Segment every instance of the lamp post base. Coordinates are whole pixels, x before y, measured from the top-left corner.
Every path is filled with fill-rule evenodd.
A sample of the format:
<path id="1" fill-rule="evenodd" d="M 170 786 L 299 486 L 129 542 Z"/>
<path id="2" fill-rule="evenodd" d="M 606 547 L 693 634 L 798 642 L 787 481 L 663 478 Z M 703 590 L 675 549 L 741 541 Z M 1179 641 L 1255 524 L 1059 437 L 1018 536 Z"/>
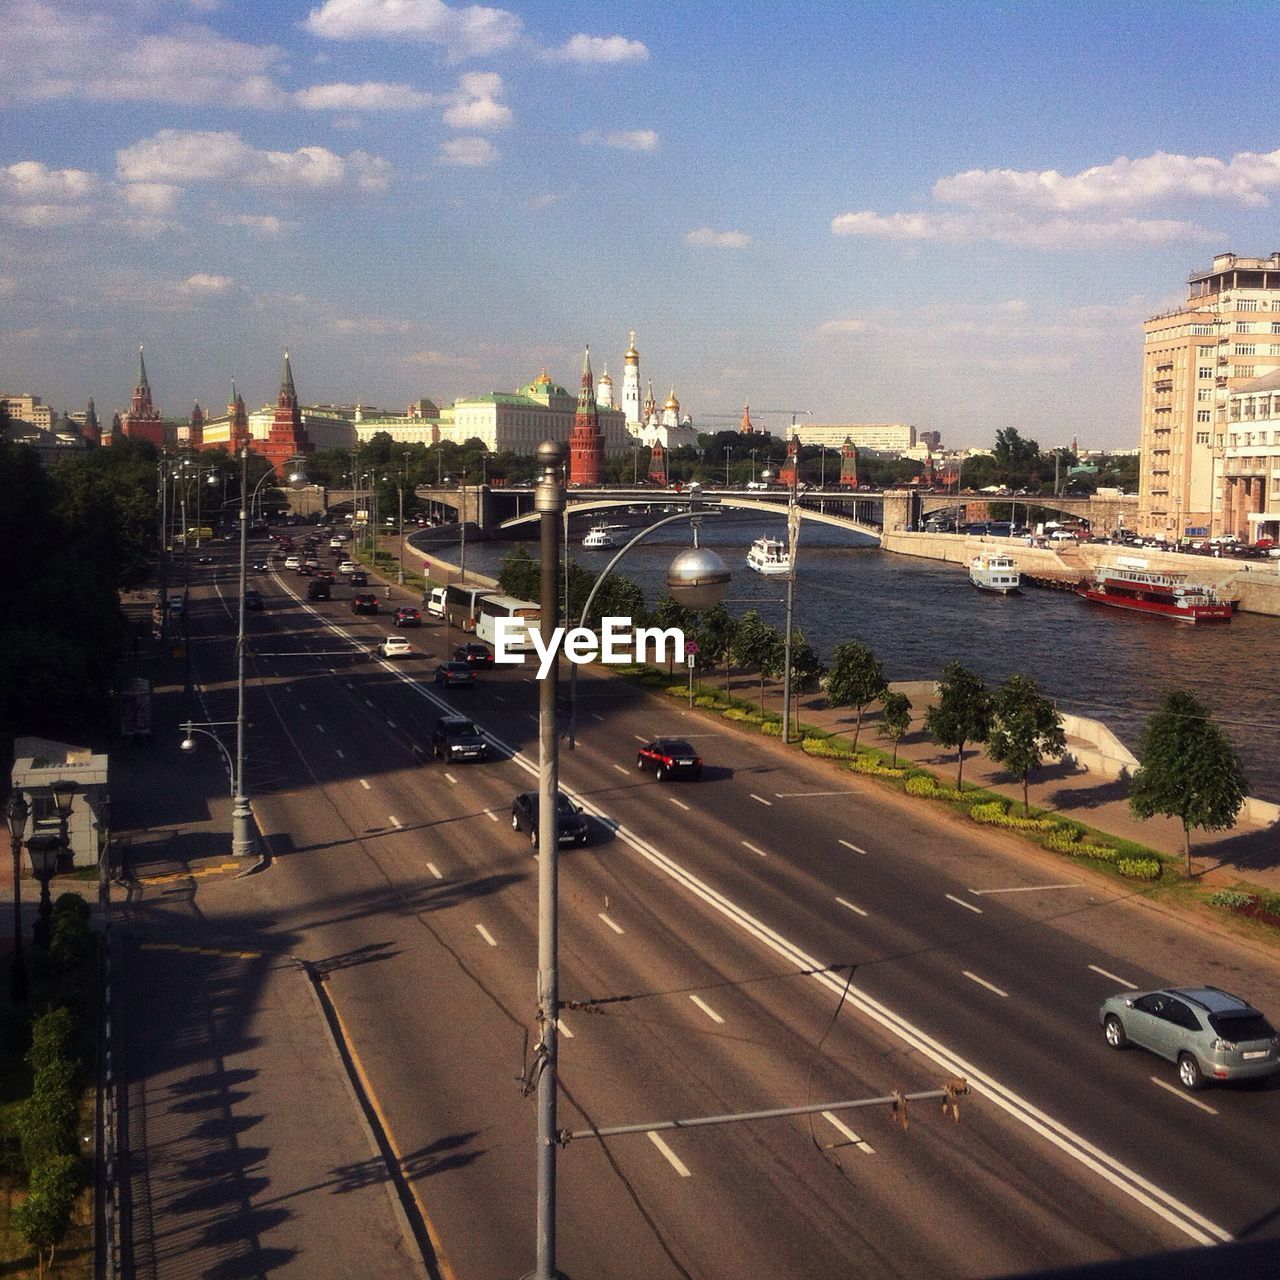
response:
<path id="1" fill-rule="evenodd" d="M 246 797 L 238 794 L 234 799 L 232 815 L 232 856 L 237 857 L 253 857 L 256 852 L 252 810 Z"/>

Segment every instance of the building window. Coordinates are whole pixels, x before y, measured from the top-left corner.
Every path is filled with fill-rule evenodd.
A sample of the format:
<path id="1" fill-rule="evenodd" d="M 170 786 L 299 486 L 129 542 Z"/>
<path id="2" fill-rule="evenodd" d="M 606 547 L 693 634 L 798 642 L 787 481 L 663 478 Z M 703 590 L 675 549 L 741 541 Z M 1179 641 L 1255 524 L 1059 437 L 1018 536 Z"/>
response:
<path id="1" fill-rule="evenodd" d="M 1238 334 L 1248 334 L 1252 332 L 1252 327 L 1251 322 L 1237 321 L 1235 325 L 1235 332 Z"/>
<path id="2" fill-rule="evenodd" d="M 1214 332 L 1213 326 L 1205 324 L 1192 324 L 1189 332 L 1193 335 L 1205 336 L 1210 335 Z"/>
<path id="3" fill-rule="evenodd" d="M 1197 376 L 1202 379 L 1212 379 L 1214 376 L 1214 370 L 1212 366 L 1198 366 Z"/>
<path id="4" fill-rule="evenodd" d="M 1254 365 L 1237 365 L 1232 367 L 1231 372 L 1233 376 L 1240 378 L 1253 378 L 1255 375 Z"/>
<path id="5" fill-rule="evenodd" d="M 1255 299 L 1242 299 L 1237 302 L 1237 310 L 1244 312 L 1256 312 L 1259 308 L 1259 302 Z"/>
<path id="6" fill-rule="evenodd" d="M 1272 334 L 1280 334 L 1280 322 L 1272 321 L 1270 327 Z"/>
<path id="7" fill-rule="evenodd" d="M 1195 437 L 1196 444 L 1204 445 L 1208 445 L 1210 441 L 1210 432 L 1206 431 L 1197 431 Z"/>
<path id="8" fill-rule="evenodd" d="M 1196 421 L 1207 423 L 1211 421 L 1211 412 L 1208 410 L 1196 410 Z"/>
<path id="9" fill-rule="evenodd" d="M 1197 389 L 1196 397 L 1198 401 L 1204 402 L 1212 399 L 1213 389 L 1208 387 L 1202 387 Z"/>
<path id="10" fill-rule="evenodd" d="M 1234 348 L 1233 354 L 1238 356 L 1245 355 L 1251 356 L 1256 354 L 1256 344 L 1236 344 Z"/>

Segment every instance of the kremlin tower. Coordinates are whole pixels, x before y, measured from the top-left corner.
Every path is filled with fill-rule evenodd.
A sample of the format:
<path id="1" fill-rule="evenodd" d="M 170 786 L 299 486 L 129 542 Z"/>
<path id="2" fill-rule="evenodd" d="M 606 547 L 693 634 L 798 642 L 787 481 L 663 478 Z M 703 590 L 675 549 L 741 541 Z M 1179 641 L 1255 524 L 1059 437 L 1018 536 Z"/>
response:
<path id="1" fill-rule="evenodd" d="M 624 374 L 622 394 L 622 408 L 624 410 L 627 428 L 634 430 L 642 424 L 639 370 L 639 354 L 635 346 L 635 331 L 630 331 L 629 344 L 624 359 Z"/>
<path id="2" fill-rule="evenodd" d="M 574 422 L 570 438 L 570 457 L 569 480 L 571 484 L 598 484 L 602 480 L 604 449 L 604 438 L 600 428 L 598 406 L 595 398 L 588 346 L 585 352 L 581 385 Z"/>
<path id="3" fill-rule="evenodd" d="M 82 433 L 87 443 L 91 446 L 101 445 L 102 439 L 102 434 L 93 399 L 89 398 Z"/>
<path id="4" fill-rule="evenodd" d="M 139 372 L 128 413 L 123 417 L 121 425 L 122 432 L 125 438 L 147 440 L 159 448 L 163 448 L 165 441 L 165 428 L 159 413 L 153 405 L 143 357 L 143 348 L 139 346 Z"/>
<path id="5" fill-rule="evenodd" d="M 655 440 L 651 450 L 651 454 L 647 477 L 647 482 L 663 487 L 668 484 L 668 477 L 666 457 L 660 441 Z"/>
<path id="6" fill-rule="evenodd" d="M 800 442 L 797 434 L 788 441 L 786 459 L 780 471 L 779 478 L 780 483 L 789 488 L 796 487 L 798 480 L 798 454 Z"/>
<path id="7" fill-rule="evenodd" d="M 232 456 L 238 455 L 243 449 L 252 448 L 252 439 L 249 426 L 246 406 L 242 396 L 238 391 L 233 378 L 232 385 L 232 395 L 227 407 L 228 424 L 228 449 Z"/>
<path id="8" fill-rule="evenodd" d="M 755 428 L 749 416 L 749 404 L 744 404 L 744 410 L 740 428 L 740 433 L 745 434 L 755 434 Z"/>
<path id="9" fill-rule="evenodd" d="M 197 400 L 193 405 L 190 416 L 187 439 L 187 443 L 190 448 L 197 449 L 201 448 L 203 444 L 204 414 Z"/>
<path id="10" fill-rule="evenodd" d="M 263 452 L 279 477 L 285 479 L 289 461 L 296 456 L 309 454 L 314 451 L 305 430 L 294 383 L 288 352 L 286 350 L 281 385 L 274 417 Z M 237 412 L 243 411 L 243 401 L 237 396 Z M 247 443 L 248 426 L 245 422 L 245 434 Z M 237 428 L 233 423 L 233 437 Z"/>
<path id="11" fill-rule="evenodd" d="M 858 485 L 858 451 L 856 446 L 847 435 L 841 450 L 841 461 L 839 482 L 840 488 L 856 489 Z M 929 466 L 932 470 L 932 462 L 930 458 Z"/>

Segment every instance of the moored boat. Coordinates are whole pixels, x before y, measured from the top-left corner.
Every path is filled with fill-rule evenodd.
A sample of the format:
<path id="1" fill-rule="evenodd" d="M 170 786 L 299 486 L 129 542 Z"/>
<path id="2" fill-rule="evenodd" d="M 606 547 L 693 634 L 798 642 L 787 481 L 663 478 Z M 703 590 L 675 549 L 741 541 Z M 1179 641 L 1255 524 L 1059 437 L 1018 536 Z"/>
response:
<path id="1" fill-rule="evenodd" d="M 582 539 L 581 546 L 585 549 L 609 549 L 617 545 L 609 526 L 601 524 L 592 527 Z"/>
<path id="2" fill-rule="evenodd" d="M 759 573 L 768 576 L 784 575 L 790 573 L 791 565 L 787 544 L 780 540 L 766 535 L 755 540 L 750 548 L 746 559 L 748 567 Z"/>
<path id="3" fill-rule="evenodd" d="M 1021 577 L 1014 558 L 1005 554 L 987 553 L 976 556 L 970 563 L 969 576 L 971 583 L 981 590 L 1001 594 L 1019 593 L 1021 585 Z"/>
<path id="4" fill-rule="evenodd" d="M 1229 621 L 1233 615 L 1236 602 L 1219 596 L 1213 586 L 1188 582 L 1185 574 L 1119 566 L 1098 566 L 1093 582 L 1085 583 L 1078 592 L 1086 599 L 1113 607 L 1191 622 Z"/>

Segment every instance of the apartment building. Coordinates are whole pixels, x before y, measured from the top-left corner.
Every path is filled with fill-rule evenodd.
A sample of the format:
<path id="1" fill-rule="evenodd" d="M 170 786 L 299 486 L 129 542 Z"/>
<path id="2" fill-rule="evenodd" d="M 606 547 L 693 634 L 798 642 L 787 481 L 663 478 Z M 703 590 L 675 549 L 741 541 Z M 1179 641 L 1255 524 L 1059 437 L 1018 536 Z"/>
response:
<path id="1" fill-rule="evenodd" d="M 1280 368 L 1280 252 L 1265 258 L 1248 258 L 1226 253 L 1215 256 L 1211 267 L 1189 275 L 1187 303 L 1182 308 L 1147 319 L 1144 326 L 1138 523 L 1141 534 L 1171 539 L 1233 533 L 1245 537 L 1245 529 L 1228 528 L 1228 506 L 1233 502 L 1227 464 L 1227 433 L 1232 392 Z"/>
<path id="2" fill-rule="evenodd" d="M 1227 402 L 1223 467 L 1222 527 L 1224 532 L 1250 542 L 1263 538 L 1280 541 L 1280 370 L 1248 382 L 1232 392 Z"/>

